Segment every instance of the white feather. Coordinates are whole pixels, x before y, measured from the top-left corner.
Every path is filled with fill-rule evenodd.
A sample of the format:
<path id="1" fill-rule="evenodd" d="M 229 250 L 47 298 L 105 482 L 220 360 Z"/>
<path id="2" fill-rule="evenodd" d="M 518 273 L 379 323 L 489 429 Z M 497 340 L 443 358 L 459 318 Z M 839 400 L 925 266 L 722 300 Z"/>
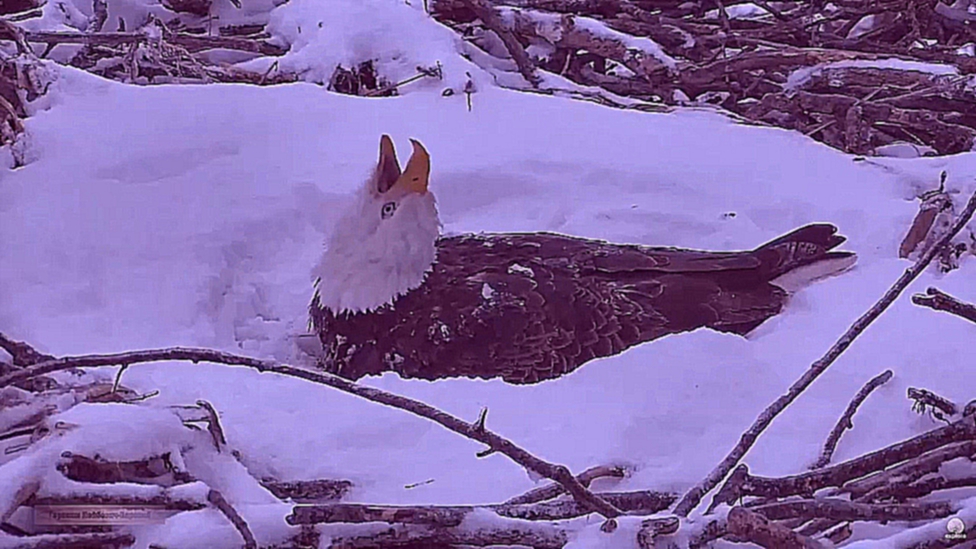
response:
<path id="1" fill-rule="evenodd" d="M 381 194 L 374 192 L 371 179 L 357 196 L 355 203 L 338 221 L 321 260 L 313 272 L 321 305 L 337 314 L 375 311 L 421 285 L 436 259 L 435 243 L 441 227 L 434 197 L 430 192 L 422 193 L 411 192 L 399 193 L 395 189 Z M 397 204 L 393 215 L 383 219 L 382 207 L 390 202 Z"/>

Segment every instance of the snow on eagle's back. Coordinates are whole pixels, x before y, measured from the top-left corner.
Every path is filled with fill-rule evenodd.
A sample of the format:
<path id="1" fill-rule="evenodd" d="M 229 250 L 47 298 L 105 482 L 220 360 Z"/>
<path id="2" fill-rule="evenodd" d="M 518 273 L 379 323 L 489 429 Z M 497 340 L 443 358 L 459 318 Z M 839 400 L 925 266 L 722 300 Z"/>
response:
<path id="1" fill-rule="evenodd" d="M 384 134 L 380 141 L 380 153 L 377 167 L 358 194 L 354 203 L 339 219 L 320 262 L 313 272 L 320 305 L 338 314 L 373 311 L 422 284 L 436 258 L 435 242 L 439 235 L 441 226 L 433 194 L 427 190 L 431 162 L 428 153 L 418 141 L 412 140 L 413 152 L 404 170 L 400 170 L 391 138 Z"/>

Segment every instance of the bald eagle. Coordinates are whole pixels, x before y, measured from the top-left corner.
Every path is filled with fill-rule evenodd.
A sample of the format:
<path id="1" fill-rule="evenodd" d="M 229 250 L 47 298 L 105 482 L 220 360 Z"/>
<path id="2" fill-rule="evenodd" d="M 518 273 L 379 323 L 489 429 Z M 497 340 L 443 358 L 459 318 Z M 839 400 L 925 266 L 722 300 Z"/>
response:
<path id="1" fill-rule="evenodd" d="M 664 336 L 704 328 L 744 335 L 781 311 L 791 292 L 818 278 L 845 271 L 857 261 L 853 252 L 831 251 L 845 240 L 831 224 L 810 224 L 749 251 L 715 252 L 614 243 L 545 232 L 443 236 L 433 193 L 429 190 L 430 156 L 421 143 L 412 139 L 413 153 L 402 172 L 389 135 L 381 138 L 378 164 L 352 206 L 339 220 L 318 266 L 309 323 L 323 345 L 320 368 L 351 380 L 392 371 L 406 378 L 440 379 L 450 377 L 500 378 L 513 384 L 535 383 L 567 374 L 592 359 L 614 355 L 632 346 Z"/>

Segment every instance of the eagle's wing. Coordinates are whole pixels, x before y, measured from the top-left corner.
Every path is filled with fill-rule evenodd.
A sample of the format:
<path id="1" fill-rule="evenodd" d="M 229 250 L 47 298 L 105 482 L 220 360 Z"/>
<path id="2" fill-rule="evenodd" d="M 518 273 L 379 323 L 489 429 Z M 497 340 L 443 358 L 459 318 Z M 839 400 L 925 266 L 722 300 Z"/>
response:
<path id="1" fill-rule="evenodd" d="M 776 274 L 819 256 L 844 239 L 834 236 L 832 227 L 814 224 L 747 252 L 709 252 L 615 244 L 546 233 L 467 235 L 441 238 L 437 244 L 437 260 L 423 285 L 375 312 L 340 319 L 313 310 L 313 319 L 333 361 L 332 371 L 351 378 L 392 370 L 405 377 L 433 379 L 460 376 L 503 379 L 515 383 L 530 383 L 560 376 L 597 357 L 610 356 L 636 344 L 670 334 L 706 327 L 744 334 L 781 310 L 788 294 L 769 282 Z"/>

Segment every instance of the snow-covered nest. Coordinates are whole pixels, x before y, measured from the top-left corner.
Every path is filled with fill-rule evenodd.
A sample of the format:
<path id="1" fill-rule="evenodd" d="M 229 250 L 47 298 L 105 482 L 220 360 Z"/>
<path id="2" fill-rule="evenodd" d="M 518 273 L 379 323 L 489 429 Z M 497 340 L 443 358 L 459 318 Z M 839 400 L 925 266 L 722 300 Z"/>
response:
<path id="1" fill-rule="evenodd" d="M 724 117 L 701 112 L 645 113 L 502 89 L 460 55 L 457 39 L 414 4 L 338 1 L 326 3 L 292 2 L 269 12 L 269 29 L 293 48 L 280 62 L 317 83 L 327 79 L 336 65 L 376 58 L 392 79 L 411 76 L 417 65 L 443 64 L 445 81 L 421 80 L 403 98 L 371 99 L 336 95 L 308 82 L 265 89 L 238 85 L 135 87 L 109 82 L 72 68 L 62 68 L 45 101 L 51 106 L 27 120 L 34 162 L 0 176 L 0 330 L 56 356 L 194 344 L 289 361 L 300 359 L 313 267 L 336 214 L 373 167 L 377 136 L 389 132 L 402 147 L 409 136 L 422 139 L 432 155 L 432 181 L 447 232 L 546 230 L 615 241 L 721 250 L 747 249 L 809 221 L 836 223 L 860 258 L 856 270 L 801 291 L 786 310 L 745 339 L 704 330 L 666 338 L 590 364 L 558 381 L 523 387 L 460 378 L 432 383 L 382 376 L 365 383 L 419 399 L 472 421 L 488 406 L 492 428 L 536 454 L 579 471 L 601 463 L 626 463 L 637 471 L 614 489 L 682 492 L 712 470 L 761 410 L 783 392 L 908 266 L 896 256 L 899 243 L 918 209 L 913 197 L 936 186 L 940 170 L 949 172 L 948 189 L 958 201 L 976 190 L 976 155 L 860 162 L 792 131 L 738 125 Z M 190 471 L 233 502 L 263 544 L 291 535 L 281 519 L 289 511 L 253 478 L 350 478 L 355 501 L 394 504 L 497 503 L 540 483 L 501 454 L 477 459 L 480 446 L 420 419 L 311 384 L 218 366 L 164 363 L 128 370 L 124 382 L 142 392 L 161 391 L 148 405 L 80 404 L 53 418 L 80 426 L 43 440 L 0 467 L 4 499 L 27 479 L 48 480 L 61 451 L 93 452 L 123 460 L 180 448 Z M 908 385 L 923 386 L 961 403 L 973 398 L 972 327 L 957 318 L 924 310 L 901 299 L 759 439 L 745 460 L 756 475 L 777 476 L 800 472 L 817 456 L 826 434 L 859 386 L 885 368 L 896 376 L 862 405 L 855 430 L 841 441 L 837 462 L 934 428 L 933 420 L 912 413 L 903 395 Z M 225 517 L 211 508 L 179 515 L 139 537 L 166 546 L 237 547 L 241 539 Z M 248 458 L 249 473 L 228 453 L 217 453 L 208 434 L 188 429 L 165 407 L 200 400 L 213 402 L 232 444 Z M 628 517 L 613 536 L 598 535 L 599 519 L 583 520 L 574 547 L 632 547 L 637 524 Z M 928 270 L 909 291 L 931 285 L 973 301 L 974 261 L 946 276 Z M 884 527 L 855 525 L 852 547 L 887 547 L 921 534 L 894 523 Z M 469 73 L 482 80 L 471 111 L 463 94 L 442 96 L 443 88 L 463 85 Z M 972 500 L 963 500 L 961 519 L 972 521 Z M 936 521 L 920 528 L 945 531 Z"/>

